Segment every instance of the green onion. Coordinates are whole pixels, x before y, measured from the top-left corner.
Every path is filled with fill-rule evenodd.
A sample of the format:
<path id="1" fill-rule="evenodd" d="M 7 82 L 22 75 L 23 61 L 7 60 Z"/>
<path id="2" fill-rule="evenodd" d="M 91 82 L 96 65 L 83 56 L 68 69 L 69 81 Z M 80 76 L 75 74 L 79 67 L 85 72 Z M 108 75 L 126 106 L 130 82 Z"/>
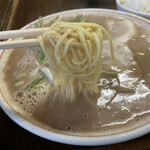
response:
<path id="1" fill-rule="evenodd" d="M 39 52 L 39 56 L 38 61 L 40 65 L 45 61 L 45 55 L 41 48 L 42 47 L 35 47 L 37 48 L 33 48 L 35 49 Z M 38 28 L 43 27 L 43 18 L 41 17 L 39 17 L 39 22 L 35 24 L 35 28 Z"/>
<path id="2" fill-rule="evenodd" d="M 68 21 L 71 22 L 91 22 L 88 20 L 83 19 L 83 15 L 79 15 L 81 16 L 78 16 L 72 20 Z"/>
<path id="3" fill-rule="evenodd" d="M 43 18 L 41 17 L 39 17 L 39 22 L 35 24 L 34 28 L 39 28 L 43 27 Z"/>
<path id="4" fill-rule="evenodd" d="M 38 61 L 40 65 L 45 61 L 45 56 L 44 52 L 43 52 L 41 47 L 37 47 L 37 51 L 39 52 L 39 56 Z"/>
<path id="5" fill-rule="evenodd" d="M 39 65 L 43 64 L 43 62 L 44 62 L 46 58 L 44 52 L 43 52 L 41 47 L 31 47 L 31 49 L 37 51 L 39 53 L 38 60 Z"/>
<path id="6" fill-rule="evenodd" d="M 56 22 L 57 19 L 58 21 L 59 16 L 57 16 L 49 22 L 51 23 L 49 24 L 52 24 Z"/>
<path id="7" fill-rule="evenodd" d="M 45 75 L 43 74 L 41 74 L 38 78 L 31 82 L 30 84 L 26 86 L 24 90 L 26 90 L 34 88 L 36 86 L 44 79 Z"/>

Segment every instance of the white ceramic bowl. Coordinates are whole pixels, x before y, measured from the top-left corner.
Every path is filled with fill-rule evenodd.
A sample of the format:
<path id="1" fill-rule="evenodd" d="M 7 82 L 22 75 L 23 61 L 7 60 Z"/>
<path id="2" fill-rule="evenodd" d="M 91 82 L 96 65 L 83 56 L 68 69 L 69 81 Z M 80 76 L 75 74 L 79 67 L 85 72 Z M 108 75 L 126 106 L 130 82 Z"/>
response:
<path id="1" fill-rule="evenodd" d="M 8 51 L 2 50 L 4 51 L 0 51 L 0 103 L 1 107 L 4 111 L 12 120 L 25 129 L 39 136 L 47 139 L 50 140 L 62 143 L 77 145 L 84 145 L 88 146 L 105 145 L 117 143 L 133 139 L 141 136 L 150 132 L 150 120 L 137 127 L 127 130 L 123 132 L 118 132 L 114 134 L 110 134 L 99 136 L 72 135 L 65 134 L 58 131 L 56 132 L 52 130 L 48 130 L 43 126 L 39 126 L 38 124 L 34 123 L 30 120 L 30 121 L 26 119 L 20 114 L 18 114 L 16 110 L 14 105 L 10 105 L 7 99 L 7 90 L 4 79 L 3 65 L 6 59 Z M 140 17 L 130 14 L 122 12 L 112 10 L 102 9 L 80 9 L 76 10 L 73 10 L 61 12 L 44 17 L 45 21 L 52 18 L 57 16 L 57 15 L 61 16 L 73 14 L 80 14 L 78 15 L 85 14 L 95 14 L 112 16 L 116 16 L 124 18 L 131 20 L 133 20 L 138 23 L 145 27 L 150 29 L 150 21 Z M 31 24 L 35 24 L 38 20 L 37 20 L 27 25 L 23 28 L 29 28 Z"/>
<path id="2" fill-rule="evenodd" d="M 120 0 L 116 0 L 116 5 L 118 10 L 130 13 L 140 16 L 145 18 L 150 19 L 150 13 L 146 13 L 137 11 L 132 9 L 130 9 L 124 6 L 120 3 Z"/>

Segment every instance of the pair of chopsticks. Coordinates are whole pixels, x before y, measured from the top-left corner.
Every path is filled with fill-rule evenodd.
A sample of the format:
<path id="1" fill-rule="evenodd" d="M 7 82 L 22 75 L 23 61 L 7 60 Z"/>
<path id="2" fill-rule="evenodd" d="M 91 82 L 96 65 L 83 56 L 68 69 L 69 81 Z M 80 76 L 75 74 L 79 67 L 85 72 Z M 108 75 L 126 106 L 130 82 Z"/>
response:
<path id="1" fill-rule="evenodd" d="M 25 39 L 20 39 L 14 40 L 4 41 L 0 42 L 0 50 L 3 49 L 9 49 L 23 47 L 35 46 L 39 46 L 39 42 L 37 38 L 33 38 L 35 36 L 41 35 L 42 34 L 50 28 L 46 27 L 43 27 L 45 28 L 38 28 L 28 29 L 18 30 L 2 31 L 0 33 L 0 40 L 4 40 L 5 38 L 5 40 L 11 38 L 29 37 L 33 37 L 31 38 Z"/>

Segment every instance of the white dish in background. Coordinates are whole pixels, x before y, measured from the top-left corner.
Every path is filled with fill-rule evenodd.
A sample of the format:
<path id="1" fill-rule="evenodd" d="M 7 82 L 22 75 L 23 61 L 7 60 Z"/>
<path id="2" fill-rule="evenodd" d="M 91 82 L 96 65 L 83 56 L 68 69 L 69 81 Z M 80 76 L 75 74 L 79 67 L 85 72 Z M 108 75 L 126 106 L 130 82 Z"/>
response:
<path id="1" fill-rule="evenodd" d="M 137 11 L 133 9 L 128 8 L 121 4 L 120 1 L 121 0 L 116 0 L 116 5 L 118 10 L 121 11 L 122 11 L 134 14 L 145 18 L 150 19 L 150 13 L 140 12 L 142 11 Z"/>
<path id="2" fill-rule="evenodd" d="M 7 97 L 7 90 L 3 77 L 4 77 L 4 73 L 2 69 L 4 63 L 6 58 L 4 57 L 7 55 L 5 51 L 3 50 L 4 51 L 0 51 L 0 75 L 1 73 L 0 80 L 0 103 L 1 107 L 8 116 L 15 122 L 22 127 L 30 132 L 46 139 L 62 143 L 70 144 L 75 145 L 96 146 L 97 145 L 105 145 L 123 142 L 126 141 L 142 136 L 150 132 L 150 122 L 148 121 L 145 123 L 144 121 L 143 124 L 123 132 L 118 131 L 118 133 L 99 136 L 94 136 L 78 135 L 63 133 L 59 131 L 55 132 L 51 130 L 46 129 L 43 125 L 42 127 L 37 124 L 30 121 L 26 119 L 22 115 L 17 113 L 17 111 L 15 111 L 15 106 L 10 105 L 7 100 L 6 95 Z M 150 29 L 150 21 L 140 17 L 130 14 L 113 10 L 101 9 L 76 9 L 78 10 L 73 10 L 61 12 L 55 14 L 49 15 L 43 18 L 45 20 L 51 19 L 57 16 L 58 15 L 63 16 L 77 14 L 75 15 L 88 14 L 95 14 L 102 15 L 115 16 L 131 20 L 133 20 L 142 26 Z M 30 28 L 30 24 L 31 25 L 35 24 L 38 20 L 37 20 L 27 25 L 22 29 Z"/>

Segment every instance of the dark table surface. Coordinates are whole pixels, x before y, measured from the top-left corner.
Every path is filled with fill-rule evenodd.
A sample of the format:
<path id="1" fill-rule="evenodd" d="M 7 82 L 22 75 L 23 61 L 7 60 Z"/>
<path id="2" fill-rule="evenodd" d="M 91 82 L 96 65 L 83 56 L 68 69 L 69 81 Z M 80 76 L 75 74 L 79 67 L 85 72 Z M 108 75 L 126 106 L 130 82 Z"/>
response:
<path id="1" fill-rule="evenodd" d="M 64 10 L 80 8 L 101 8 L 116 9 L 115 4 L 115 0 L 0 0 L 0 30 L 18 29 L 20 28 L 26 24 L 36 19 L 40 16 L 44 16 L 53 13 Z M 150 150 L 150 134 L 148 134 L 142 137 L 127 142 L 111 145 L 105 146 L 89 147 L 75 146 L 63 144 L 58 143 L 47 140 L 37 136 L 25 130 L 12 121 L 3 111 L 0 107 L 0 143 L 1 149 L 7 149 L 8 146 L 10 149 L 21 150 L 31 149 L 40 150 L 49 150 L 47 149 L 56 150 L 73 150 L 77 149 L 82 150 L 136 150 L 145 149 Z"/>

